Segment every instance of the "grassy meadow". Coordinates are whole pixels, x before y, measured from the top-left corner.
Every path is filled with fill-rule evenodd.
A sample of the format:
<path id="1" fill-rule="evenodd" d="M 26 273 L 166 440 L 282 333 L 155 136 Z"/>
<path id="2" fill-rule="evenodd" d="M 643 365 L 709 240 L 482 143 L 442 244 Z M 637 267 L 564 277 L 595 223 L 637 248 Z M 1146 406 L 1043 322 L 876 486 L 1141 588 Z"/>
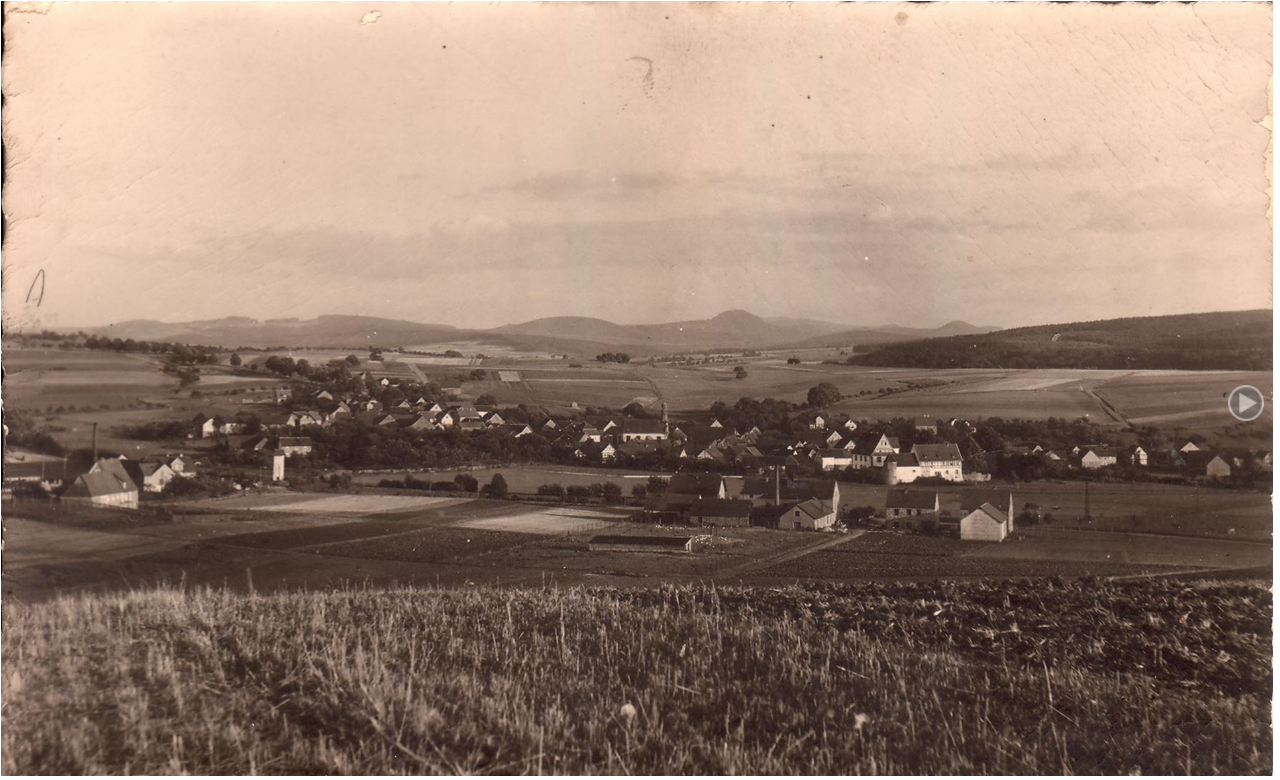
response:
<path id="1" fill-rule="evenodd" d="M 344 590 L 264 596 L 216 590 L 163 589 L 3 605 L 3 772 L 8 773 L 766 773 L 1268 774 L 1271 770 L 1271 596 L 1264 583 L 1047 583 L 825 586 L 765 589 L 674 586 L 645 590 L 584 589 Z"/>

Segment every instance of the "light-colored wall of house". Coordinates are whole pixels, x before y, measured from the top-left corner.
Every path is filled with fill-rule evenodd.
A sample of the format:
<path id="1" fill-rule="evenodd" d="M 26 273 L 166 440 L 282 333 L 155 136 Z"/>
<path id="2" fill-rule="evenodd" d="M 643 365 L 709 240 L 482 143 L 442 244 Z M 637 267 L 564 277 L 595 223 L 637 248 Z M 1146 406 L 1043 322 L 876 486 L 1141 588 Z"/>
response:
<path id="1" fill-rule="evenodd" d="M 961 519 L 960 526 L 960 535 L 962 540 L 1000 542 L 1006 537 L 1008 529 L 1005 523 L 994 522 L 985 512 L 975 510 Z"/>

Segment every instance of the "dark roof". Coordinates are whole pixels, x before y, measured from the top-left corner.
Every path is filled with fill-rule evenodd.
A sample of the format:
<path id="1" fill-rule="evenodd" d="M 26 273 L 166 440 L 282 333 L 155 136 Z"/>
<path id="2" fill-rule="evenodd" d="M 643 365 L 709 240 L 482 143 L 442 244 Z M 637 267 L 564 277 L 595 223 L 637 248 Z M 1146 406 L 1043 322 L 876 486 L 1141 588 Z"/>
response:
<path id="1" fill-rule="evenodd" d="M 707 473 L 677 473 L 671 478 L 666 492 L 670 494 L 709 496 L 718 496 L 723 485 L 723 480 L 720 475 Z"/>
<path id="2" fill-rule="evenodd" d="M 833 513 L 829 503 L 818 499 L 809 499 L 798 504 L 791 508 L 802 512 L 812 519 L 818 519 Z"/>
<path id="3" fill-rule="evenodd" d="M 598 535 L 589 540 L 589 545 L 625 545 L 641 547 L 649 547 L 666 549 L 671 548 L 685 549 L 692 537 L 666 536 L 611 535 Z"/>
<path id="4" fill-rule="evenodd" d="M 624 434 L 628 433 L 637 434 L 661 434 L 666 433 L 666 427 L 660 420 L 638 419 L 627 419 L 622 422 L 621 428 Z"/>
<path id="5" fill-rule="evenodd" d="M 699 499 L 692 504 L 691 515 L 703 517 L 750 518 L 753 505 L 752 501 L 744 499 Z"/>
<path id="6" fill-rule="evenodd" d="M 939 501 L 937 492 L 929 491 L 920 491 L 904 489 L 889 490 L 886 500 L 886 508 L 921 509 L 935 509 L 938 505 Z"/>
<path id="7" fill-rule="evenodd" d="M 137 486 L 122 480 L 113 474 L 101 472 L 84 473 L 61 495 L 68 498 L 88 498 L 125 493 L 138 492 Z"/>
<path id="8" fill-rule="evenodd" d="M 1008 521 L 1004 511 L 996 507 L 990 503 L 985 503 L 971 511 L 984 513 L 990 519 L 996 522 L 1002 523 Z"/>
<path id="9" fill-rule="evenodd" d="M 915 444 L 911 452 L 921 461 L 961 460 L 962 456 L 957 445 L 953 443 L 945 443 L 943 444 Z"/>
<path id="10" fill-rule="evenodd" d="M 960 505 L 962 510 L 967 512 L 978 508 L 987 503 L 997 507 L 1004 507 L 1006 511 L 1012 504 L 1012 492 L 1007 490 L 987 489 L 973 489 L 962 492 L 960 499 Z"/>
<path id="11" fill-rule="evenodd" d="M 914 452 L 908 452 L 906 453 L 899 453 L 887 456 L 887 460 L 893 460 L 897 466 L 906 467 L 916 467 L 920 466 L 920 461 Z"/>
<path id="12" fill-rule="evenodd" d="M 136 488 L 140 488 L 144 483 L 144 476 L 137 462 L 130 460 L 118 458 L 101 458 L 96 465 L 97 471 L 109 474 L 123 481 L 130 483 Z"/>

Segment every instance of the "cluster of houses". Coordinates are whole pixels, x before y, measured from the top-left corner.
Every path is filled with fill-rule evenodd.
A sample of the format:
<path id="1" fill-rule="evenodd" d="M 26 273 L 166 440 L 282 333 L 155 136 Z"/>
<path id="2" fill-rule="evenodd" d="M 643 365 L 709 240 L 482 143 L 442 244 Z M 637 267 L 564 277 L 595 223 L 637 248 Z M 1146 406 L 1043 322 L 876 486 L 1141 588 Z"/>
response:
<path id="1" fill-rule="evenodd" d="M 439 431 L 451 429 L 466 431 L 498 429 L 517 437 L 533 433 L 533 428 L 523 424 L 507 424 L 497 409 L 481 409 L 466 403 L 447 406 L 420 397 L 415 400 L 403 399 L 389 406 L 374 398 L 336 397 L 328 390 L 322 390 L 309 397 L 307 408 L 297 408 L 287 411 L 268 411 L 260 416 L 261 427 L 272 432 L 316 426 L 327 427 L 343 419 L 355 419 L 374 426 L 394 426 L 415 431 Z M 246 423 L 242 420 L 228 420 L 216 415 L 198 414 L 194 417 L 192 437 L 207 438 L 218 434 L 237 435 L 245 433 Z"/>
<path id="2" fill-rule="evenodd" d="M 162 491 L 172 480 L 194 475 L 193 462 L 180 454 L 134 461 L 124 456 L 96 459 L 87 472 L 78 475 L 68 483 L 59 496 L 63 502 L 109 507 L 137 508 L 140 494 L 146 492 L 154 493 Z M 54 491 L 62 485 L 49 485 L 46 489 Z"/>
<path id="3" fill-rule="evenodd" d="M 885 513 L 887 528 L 917 530 L 925 524 L 931 524 L 941 531 L 956 534 L 963 540 L 995 542 L 1003 541 L 1014 529 L 1013 492 L 1000 491 L 969 490 L 956 493 L 904 488 L 887 491 Z"/>
<path id="4" fill-rule="evenodd" d="M 646 500 L 643 512 L 653 521 L 676 521 L 699 526 L 738 527 L 760 526 L 791 530 L 819 531 L 831 528 L 836 522 L 840 499 L 838 483 L 832 481 L 830 486 L 817 482 L 788 483 L 786 495 L 782 492 L 781 478 L 777 477 L 772 493 L 762 484 L 745 484 L 739 498 L 727 498 L 725 482 L 721 475 L 709 473 L 679 473 L 672 476 L 663 492 Z"/>
<path id="5" fill-rule="evenodd" d="M 1270 472 L 1272 455 L 1269 450 L 1247 451 L 1214 451 L 1202 449 L 1189 440 L 1181 448 L 1163 453 L 1165 461 L 1170 468 L 1213 479 L 1229 479 L 1233 470 L 1252 469 Z M 1087 470 L 1094 470 L 1117 466 L 1149 467 L 1153 453 L 1139 445 L 1118 448 L 1103 444 L 1090 444 L 1076 445 L 1061 454 L 1032 442 L 1025 442 L 1006 448 L 1008 454 L 1025 457 L 1037 457 L 1049 462 L 1065 462 Z"/>
<path id="6" fill-rule="evenodd" d="M 922 478 L 939 478 L 957 483 L 964 480 L 963 459 L 957 444 L 917 444 L 903 451 L 898 439 L 878 431 L 860 432 L 856 421 L 847 417 L 831 419 L 820 413 L 809 414 L 804 421 L 808 429 L 788 440 L 765 442 L 765 435 L 757 426 L 743 432 L 724 426 L 717 418 L 704 426 L 670 423 L 664 408 L 662 419 L 604 418 L 563 425 L 557 442 L 575 445 L 574 455 L 580 459 L 597 458 L 603 463 L 613 462 L 620 455 L 635 457 L 657 454 L 709 464 L 751 468 L 794 467 L 808 461 L 822 471 L 877 468 L 885 469 L 889 483 L 910 483 Z"/>

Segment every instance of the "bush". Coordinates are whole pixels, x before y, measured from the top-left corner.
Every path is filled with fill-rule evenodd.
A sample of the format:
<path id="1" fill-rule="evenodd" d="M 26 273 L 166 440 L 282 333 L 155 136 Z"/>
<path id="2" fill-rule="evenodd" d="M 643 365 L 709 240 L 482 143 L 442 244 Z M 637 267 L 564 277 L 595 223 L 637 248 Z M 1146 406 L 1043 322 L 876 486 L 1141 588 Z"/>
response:
<path id="1" fill-rule="evenodd" d="M 485 494 L 494 497 L 501 498 L 507 496 L 509 491 L 507 483 L 501 473 L 495 473 L 490 481 L 485 487 Z"/>
<path id="2" fill-rule="evenodd" d="M 540 485 L 537 490 L 537 494 L 541 496 L 550 496 L 563 499 L 565 496 L 565 488 L 561 485 L 557 483 Z"/>
<path id="3" fill-rule="evenodd" d="M 478 480 L 474 477 L 468 474 L 459 474 L 454 477 L 454 482 L 462 492 L 467 492 L 474 493 L 478 492 L 479 484 Z"/>
<path id="4" fill-rule="evenodd" d="M 430 489 L 438 491 L 459 491 L 459 485 L 454 481 L 438 481 L 430 484 Z"/>

